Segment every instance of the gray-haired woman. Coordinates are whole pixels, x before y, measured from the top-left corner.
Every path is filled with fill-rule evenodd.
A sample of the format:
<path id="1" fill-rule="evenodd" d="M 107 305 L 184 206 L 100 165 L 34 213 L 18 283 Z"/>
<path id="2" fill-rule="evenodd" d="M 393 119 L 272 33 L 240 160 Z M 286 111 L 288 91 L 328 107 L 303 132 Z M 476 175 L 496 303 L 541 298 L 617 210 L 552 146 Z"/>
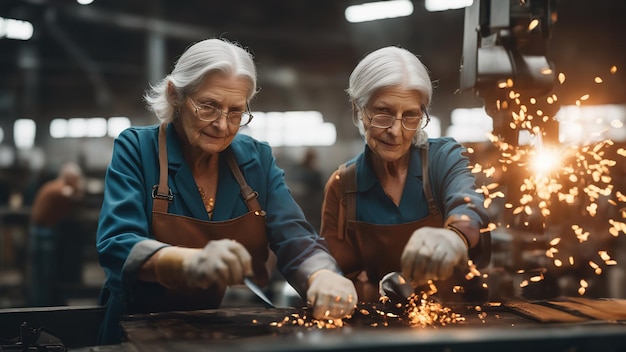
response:
<path id="1" fill-rule="evenodd" d="M 340 167 L 330 177 L 326 184 L 321 233 L 346 276 L 355 282 L 360 301 L 377 301 L 379 297 L 379 281 L 392 272 L 399 272 L 417 288 L 431 280 L 440 282 L 440 291 L 447 291 L 442 281 L 456 280 L 455 285 L 468 284 L 465 280 L 453 275 L 457 267 L 467 266 L 468 257 L 480 266 L 490 262 L 490 236 L 488 232 L 480 233 L 488 224 L 487 213 L 483 206 L 483 199 L 475 191 L 475 179 L 469 170 L 463 147 L 453 139 L 448 137 L 429 139 L 423 128 L 429 123 L 428 110 L 432 95 L 432 85 L 426 68 L 416 56 L 405 49 L 391 46 L 371 52 L 357 65 L 350 77 L 348 92 L 353 108 L 353 118 L 366 142 L 363 152 Z"/>
<path id="2" fill-rule="evenodd" d="M 286 187 L 282 170 L 277 167 L 269 145 L 237 132 L 252 120 L 249 103 L 256 93 L 256 71 L 251 55 L 240 46 L 221 39 L 208 39 L 192 45 L 179 58 L 172 73 L 148 91 L 145 99 L 160 121 L 160 125 L 128 128 L 116 139 L 112 159 L 106 174 L 104 197 L 97 235 L 97 248 L 100 262 L 107 276 L 101 299 L 107 310 L 100 338 L 102 344 L 119 342 L 121 337 L 119 321 L 123 314 L 180 310 L 218 308 L 228 285 L 242 284 L 244 277 L 253 277 L 261 286 L 269 280 L 265 265 L 269 248 L 276 254 L 278 270 L 312 307 L 313 317 L 343 317 L 352 313 L 357 301 L 354 285 L 342 275 L 323 241 L 307 221 Z"/>

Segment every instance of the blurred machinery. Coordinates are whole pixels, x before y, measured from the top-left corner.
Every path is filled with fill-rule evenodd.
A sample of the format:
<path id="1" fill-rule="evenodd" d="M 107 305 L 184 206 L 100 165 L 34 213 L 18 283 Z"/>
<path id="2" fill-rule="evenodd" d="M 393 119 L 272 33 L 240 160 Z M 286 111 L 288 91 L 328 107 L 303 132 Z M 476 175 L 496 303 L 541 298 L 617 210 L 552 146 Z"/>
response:
<path id="1" fill-rule="evenodd" d="M 552 29 L 557 19 L 553 0 L 507 0 L 501 1 L 475 0 L 471 6 L 466 8 L 460 83 L 461 90 L 472 90 L 480 97 L 484 99 L 486 112 L 494 119 L 494 134 L 511 144 L 518 145 L 518 133 L 525 127 L 513 129 L 509 127 L 514 113 L 518 113 L 522 105 L 540 109 L 543 116 L 554 116 L 559 107 L 555 104 L 543 104 L 544 99 L 539 99 L 550 92 L 556 80 L 556 76 L 552 62 L 545 56 Z M 558 126 L 554 120 L 543 121 L 544 140 L 552 140 L 558 138 Z"/>
<path id="2" fill-rule="evenodd" d="M 557 18 L 553 0 L 476 0 L 465 11 L 463 54 L 460 75 L 460 90 L 471 91 L 484 100 L 485 111 L 493 120 L 493 131 L 496 159 L 502 161 L 505 155 L 512 155 L 545 145 L 558 143 L 558 122 L 553 118 L 560 107 L 550 95 L 557 80 L 554 66 L 547 56 L 548 41 Z M 545 278 L 544 261 L 549 237 L 545 232 L 545 220 L 539 211 L 515 213 L 503 206 L 495 205 L 499 219 L 492 219 L 499 224 L 499 229 L 492 232 L 492 261 L 490 269 L 490 297 L 495 298 L 521 295 L 516 290 L 522 280 L 529 279 L 518 273 L 525 272 Z M 509 163 L 500 168 L 507 169 L 506 176 L 501 175 L 495 179 L 506 191 L 505 201 L 521 199 L 524 195 L 520 188 L 527 176 L 527 170 L 516 163 Z M 551 280 L 543 280 L 542 291 L 550 296 L 558 295 Z M 532 146 L 519 136 L 525 132 L 532 137 Z M 482 165 L 486 168 L 494 165 Z"/>

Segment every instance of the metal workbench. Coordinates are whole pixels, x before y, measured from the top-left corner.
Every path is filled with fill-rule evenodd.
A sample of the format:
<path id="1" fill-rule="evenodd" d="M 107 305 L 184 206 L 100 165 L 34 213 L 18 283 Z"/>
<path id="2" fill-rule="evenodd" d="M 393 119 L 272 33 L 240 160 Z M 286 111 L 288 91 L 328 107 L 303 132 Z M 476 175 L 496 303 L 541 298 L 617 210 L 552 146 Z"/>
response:
<path id="1" fill-rule="evenodd" d="M 626 347 L 626 305 L 624 301 L 602 300 L 563 299 L 537 302 L 511 302 L 504 304 L 465 305 L 452 307 L 453 311 L 466 318 L 463 322 L 441 326 L 411 327 L 401 318 L 384 319 L 356 312 L 353 318 L 344 320 L 344 327 L 331 329 L 312 326 L 302 326 L 292 322 L 295 317 L 306 316 L 306 309 L 248 307 L 184 312 L 172 312 L 131 316 L 122 323 L 128 342 L 97 351 L 151 351 L 271 351 L 443 351 L 624 351 Z"/>

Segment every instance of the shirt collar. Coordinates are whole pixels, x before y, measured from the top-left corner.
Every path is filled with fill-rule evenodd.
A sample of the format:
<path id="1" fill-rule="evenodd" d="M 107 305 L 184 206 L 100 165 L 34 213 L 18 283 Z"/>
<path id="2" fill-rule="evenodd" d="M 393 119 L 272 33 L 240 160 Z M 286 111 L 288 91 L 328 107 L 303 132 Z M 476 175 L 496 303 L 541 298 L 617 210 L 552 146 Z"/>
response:
<path id="1" fill-rule="evenodd" d="M 372 188 L 378 181 L 371 165 L 370 159 L 372 156 L 373 151 L 366 144 L 364 152 L 359 155 L 356 159 L 357 165 L 357 180 L 358 178 L 357 187 L 359 192 L 363 192 Z M 420 149 L 412 145 L 409 150 L 410 156 L 410 160 L 407 179 L 414 179 L 422 176 L 422 162 L 420 156 Z"/>

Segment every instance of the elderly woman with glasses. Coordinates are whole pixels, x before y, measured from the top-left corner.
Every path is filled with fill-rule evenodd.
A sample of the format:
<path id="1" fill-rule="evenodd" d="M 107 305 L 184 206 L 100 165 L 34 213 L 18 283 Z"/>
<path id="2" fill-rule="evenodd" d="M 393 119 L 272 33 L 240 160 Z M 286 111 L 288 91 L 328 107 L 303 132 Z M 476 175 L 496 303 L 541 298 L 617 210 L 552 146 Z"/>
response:
<path id="1" fill-rule="evenodd" d="M 179 58 L 172 72 L 147 92 L 144 98 L 161 123 L 153 126 L 128 128 L 115 141 L 112 159 L 106 173 L 104 196 L 97 234 L 97 249 L 100 262 L 107 276 L 100 301 L 107 306 L 99 341 L 102 345 L 121 341 L 120 319 L 123 314 L 218 308 L 228 286 L 241 284 L 247 276 L 261 286 L 268 282 L 267 261 L 270 249 L 276 256 L 278 270 L 311 306 L 315 318 L 341 318 L 353 312 L 357 299 L 354 284 L 343 276 L 321 237 L 308 222 L 286 186 L 282 170 L 277 167 L 269 145 L 237 132 L 252 120 L 249 103 L 256 93 L 256 70 L 251 55 L 239 45 L 222 39 L 208 39 L 190 46 Z"/>
<path id="2" fill-rule="evenodd" d="M 455 287 L 466 285 L 468 289 L 477 285 L 474 280 L 467 281 L 464 275 L 470 271 L 468 258 L 480 267 L 490 261 L 490 234 L 486 231 L 488 220 L 482 196 L 475 192 L 475 180 L 468 167 L 468 160 L 463 154 L 464 148 L 453 139 L 446 137 L 429 139 L 423 128 L 429 123 L 427 108 L 431 102 L 432 86 L 427 69 L 415 55 L 404 49 L 392 46 L 376 50 L 365 57 L 352 72 L 347 91 L 353 107 L 353 119 L 366 143 L 362 153 L 339 167 L 330 177 L 326 185 L 320 234 L 327 240 L 330 249 L 346 276 L 355 282 L 360 301 L 375 302 L 388 293 L 384 288 L 392 288 L 389 293 L 400 294 L 402 281 L 412 284 L 414 290 L 421 288 L 429 291 L 431 280 L 445 299 L 454 299 L 450 294 Z M 486 292 L 477 288 L 475 295 L 483 299 Z M 396 285 L 383 279 L 396 276 Z"/>

